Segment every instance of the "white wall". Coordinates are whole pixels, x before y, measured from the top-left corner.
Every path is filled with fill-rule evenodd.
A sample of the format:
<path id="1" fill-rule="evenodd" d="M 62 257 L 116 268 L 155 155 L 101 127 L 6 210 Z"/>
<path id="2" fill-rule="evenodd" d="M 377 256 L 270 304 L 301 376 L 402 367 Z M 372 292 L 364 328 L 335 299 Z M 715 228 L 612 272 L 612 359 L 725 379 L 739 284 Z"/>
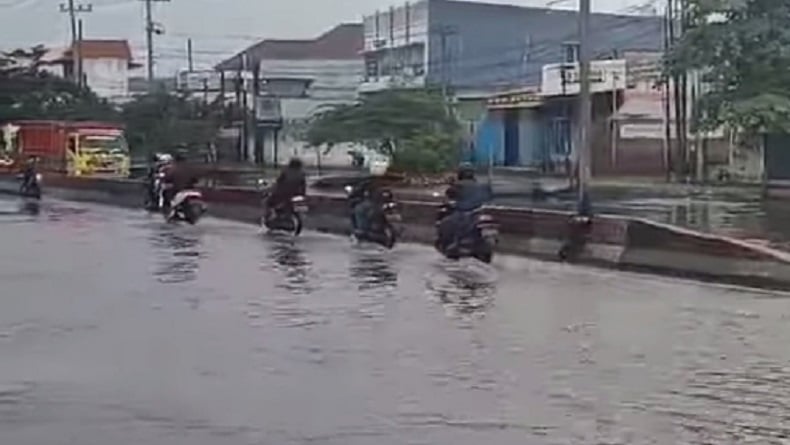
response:
<path id="1" fill-rule="evenodd" d="M 317 111 L 323 107 L 336 104 L 353 102 L 357 96 L 357 88 L 363 79 L 364 65 L 361 57 L 357 60 L 323 60 L 319 59 L 301 60 L 265 60 L 261 62 L 261 78 L 280 78 L 309 79 L 313 81 L 308 90 L 308 98 L 281 98 L 281 111 L 285 126 L 280 132 L 277 143 L 278 149 L 278 163 L 286 163 L 291 156 L 298 156 L 309 166 L 317 163 L 316 150 L 298 138 L 296 127 L 308 119 Z M 364 148 L 348 145 L 334 147 L 330 154 L 320 156 L 322 165 L 331 166 L 351 166 L 351 157 L 347 154 L 348 150 L 364 150 Z M 268 135 L 264 141 L 264 156 L 269 163 L 273 159 L 273 142 Z"/>
<path id="2" fill-rule="evenodd" d="M 83 62 L 83 71 L 86 77 L 88 86 L 100 97 L 112 100 L 122 99 L 127 97 L 129 93 L 128 76 L 129 78 L 128 61 L 122 59 L 110 58 L 102 58 L 98 59 L 85 59 Z"/>

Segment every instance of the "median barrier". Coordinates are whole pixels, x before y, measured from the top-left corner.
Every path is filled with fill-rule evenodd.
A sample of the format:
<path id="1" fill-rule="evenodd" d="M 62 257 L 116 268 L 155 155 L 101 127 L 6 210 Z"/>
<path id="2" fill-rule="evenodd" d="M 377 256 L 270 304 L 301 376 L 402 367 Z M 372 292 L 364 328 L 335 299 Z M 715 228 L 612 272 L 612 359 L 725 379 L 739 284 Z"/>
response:
<path id="1" fill-rule="evenodd" d="M 600 215 L 595 217 L 585 246 L 575 262 L 621 269 L 706 279 L 766 288 L 790 289 L 790 254 L 726 237 L 707 234 L 638 218 Z M 561 246 L 568 238 L 571 212 L 494 206 L 490 210 L 500 225 L 500 252 L 556 260 Z M 46 177 L 45 193 L 64 198 L 128 206 L 141 206 L 142 186 L 139 181 L 90 178 Z M 260 217 L 261 199 L 260 192 L 252 188 L 229 187 L 211 187 L 203 190 L 210 214 L 219 217 L 257 224 Z M 310 213 L 305 222 L 308 228 L 333 233 L 349 233 L 348 203 L 343 194 L 315 192 L 308 195 Z M 404 199 L 401 204 L 405 228 L 403 240 L 433 244 L 436 203 Z M 14 191 L 6 177 L 0 190 Z"/>

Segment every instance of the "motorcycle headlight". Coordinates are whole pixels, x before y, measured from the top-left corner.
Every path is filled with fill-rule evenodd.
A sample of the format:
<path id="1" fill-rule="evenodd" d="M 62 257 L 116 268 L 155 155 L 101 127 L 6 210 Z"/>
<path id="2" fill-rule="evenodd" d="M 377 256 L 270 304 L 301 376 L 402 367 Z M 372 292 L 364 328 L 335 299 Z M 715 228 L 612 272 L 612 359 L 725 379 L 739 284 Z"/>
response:
<path id="1" fill-rule="evenodd" d="M 43 178 L 42 174 L 38 173 L 35 176 L 35 178 L 37 182 L 41 182 Z"/>
<path id="2" fill-rule="evenodd" d="M 345 192 L 349 195 L 353 192 L 353 187 L 350 185 L 346 185 L 344 188 Z"/>

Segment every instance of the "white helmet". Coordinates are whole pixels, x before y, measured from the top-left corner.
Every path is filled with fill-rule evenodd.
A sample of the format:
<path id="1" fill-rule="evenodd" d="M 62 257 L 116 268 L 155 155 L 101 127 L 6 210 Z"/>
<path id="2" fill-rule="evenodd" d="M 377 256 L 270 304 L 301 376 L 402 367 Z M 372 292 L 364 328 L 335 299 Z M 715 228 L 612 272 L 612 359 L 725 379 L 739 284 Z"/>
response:
<path id="1" fill-rule="evenodd" d="M 157 155 L 158 157 L 159 162 L 166 163 L 171 163 L 173 160 L 173 156 L 167 153 L 161 153 Z"/>

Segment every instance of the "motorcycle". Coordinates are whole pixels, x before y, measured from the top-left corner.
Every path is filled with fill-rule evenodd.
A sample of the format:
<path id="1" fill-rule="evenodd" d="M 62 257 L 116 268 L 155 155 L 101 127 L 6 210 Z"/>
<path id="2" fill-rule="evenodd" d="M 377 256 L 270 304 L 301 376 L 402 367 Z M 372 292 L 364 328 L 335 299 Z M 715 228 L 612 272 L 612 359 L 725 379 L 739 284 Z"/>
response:
<path id="1" fill-rule="evenodd" d="M 434 247 L 448 259 L 456 259 L 471 257 L 488 264 L 493 260 L 493 251 L 498 241 L 498 226 L 493 217 L 482 208 L 469 212 L 464 215 L 465 220 L 461 224 L 464 231 L 457 239 L 457 244 L 444 244 L 441 239 L 440 227 L 442 222 L 455 211 L 455 204 L 452 200 L 441 205 L 436 219 L 437 239 Z"/>
<path id="2" fill-rule="evenodd" d="M 163 181 L 165 174 L 164 172 L 157 172 L 153 178 L 153 183 L 149 185 L 146 190 L 146 202 L 145 206 L 148 211 L 158 211 L 165 208 L 165 202 L 164 193 L 165 189 Z"/>
<path id="3" fill-rule="evenodd" d="M 185 221 L 192 225 L 196 224 L 201 217 L 205 214 L 207 208 L 201 192 L 195 189 L 187 189 L 179 192 L 174 197 L 166 218 L 168 222 L 179 221 Z"/>
<path id="4" fill-rule="evenodd" d="M 21 180 L 22 182 L 20 186 L 19 193 L 21 196 L 26 198 L 41 199 L 41 185 L 43 178 L 40 173 L 36 173 L 26 176 L 22 174 Z"/>
<path id="5" fill-rule="evenodd" d="M 275 208 L 267 208 L 265 214 L 261 219 L 261 226 L 271 231 L 283 231 L 291 233 L 296 237 L 301 233 L 303 226 L 303 215 L 307 213 L 308 207 L 304 196 L 295 196 L 291 198 L 290 206 L 285 205 L 281 205 Z M 268 198 L 268 194 L 264 199 Z"/>
<path id="6" fill-rule="evenodd" d="M 353 210 L 363 199 L 358 194 L 353 186 L 347 185 L 345 188 L 350 203 L 352 227 L 356 238 L 361 241 L 367 241 L 379 244 L 389 249 L 393 248 L 402 232 L 400 225 L 402 218 L 400 211 L 392 193 L 388 190 L 382 190 L 380 193 L 379 206 L 371 212 L 368 231 L 360 231 L 356 226 Z"/>

